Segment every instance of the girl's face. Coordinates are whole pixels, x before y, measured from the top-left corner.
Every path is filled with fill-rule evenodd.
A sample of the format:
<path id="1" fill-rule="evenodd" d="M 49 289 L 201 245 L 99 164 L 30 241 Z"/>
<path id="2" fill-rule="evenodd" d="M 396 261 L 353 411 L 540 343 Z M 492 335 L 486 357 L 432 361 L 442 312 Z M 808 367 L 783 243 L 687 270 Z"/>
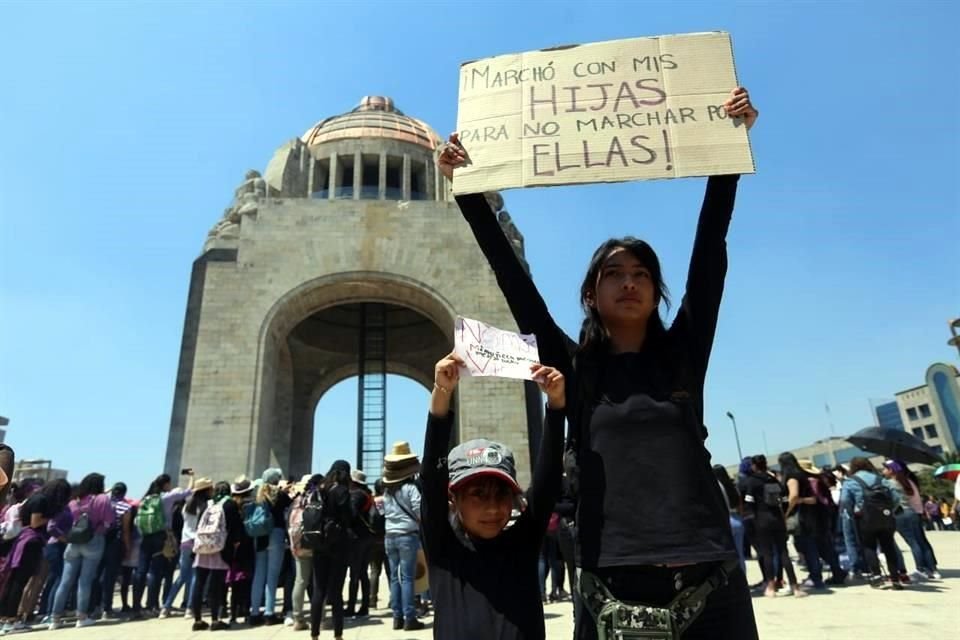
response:
<path id="1" fill-rule="evenodd" d="M 610 252 L 599 270 L 595 285 L 593 298 L 588 300 L 589 304 L 595 307 L 605 326 L 646 324 L 652 313 L 656 313 L 657 303 L 654 283 L 649 270 L 629 251 L 623 248 L 615 248 Z"/>
<path id="2" fill-rule="evenodd" d="M 452 507 L 458 514 L 463 527 L 469 535 L 482 539 L 493 539 L 501 533 L 509 521 L 513 506 L 513 492 L 511 487 L 503 481 L 481 477 L 458 488 L 451 496 Z"/>

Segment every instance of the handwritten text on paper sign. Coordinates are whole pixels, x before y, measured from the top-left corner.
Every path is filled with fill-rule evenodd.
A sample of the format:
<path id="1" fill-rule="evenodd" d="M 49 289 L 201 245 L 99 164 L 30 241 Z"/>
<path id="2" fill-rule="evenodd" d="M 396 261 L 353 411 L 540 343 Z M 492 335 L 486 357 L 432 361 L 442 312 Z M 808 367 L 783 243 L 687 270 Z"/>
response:
<path id="1" fill-rule="evenodd" d="M 480 321 L 458 317 L 455 326 L 455 352 L 465 363 L 465 368 L 461 368 L 461 375 L 471 377 L 500 377 L 531 380 L 530 366 L 540 361 L 535 335 L 525 335 L 492 327 Z"/>
<path id="2" fill-rule="evenodd" d="M 458 130 L 469 164 L 456 170 L 453 190 L 460 194 L 519 187 L 602 182 L 754 172 L 753 156 L 742 120 L 729 118 L 722 106 L 737 83 L 729 34 L 717 32 L 612 41 L 489 58 L 461 65 Z"/>

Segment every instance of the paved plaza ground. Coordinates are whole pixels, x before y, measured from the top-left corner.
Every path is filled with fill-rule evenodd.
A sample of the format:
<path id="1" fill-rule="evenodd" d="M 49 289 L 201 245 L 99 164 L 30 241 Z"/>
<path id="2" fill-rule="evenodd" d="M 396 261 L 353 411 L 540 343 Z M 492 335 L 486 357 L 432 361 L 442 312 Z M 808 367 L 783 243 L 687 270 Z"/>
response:
<path id="1" fill-rule="evenodd" d="M 918 638 L 951 637 L 956 631 L 956 613 L 960 605 L 960 532 L 931 532 L 929 535 L 939 560 L 944 580 L 916 583 L 900 593 L 887 588 L 875 590 L 866 585 L 856 585 L 839 588 L 803 599 L 780 597 L 773 599 L 757 597 L 753 600 L 761 639 L 820 640 L 848 637 L 869 638 Z M 29 635 L 70 640 L 196 640 L 211 637 L 211 632 L 192 632 L 188 622 L 180 618 L 126 623 L 104 622 L 89 628 L 34 632 Z M 432 638 L 432 629 L 415 632 L 393 631 L 391 613 L 381 609 L 363 623 L 348 622 L 344 634 L 345 640 L 421 640 Z M 309 632 L 297 632 L 281 626 L 251 628 L 243 627 L 215 633 L 236 640 L 308 640 Z M 571 638 L 573 629 L 571 604 L 564 602 L 545 606 L 547 636 L 549 640 Z M 759 582 L 760 574 L 756 562 L 748 562 L 748 576 L 751 583 Z M 898 537 L 909 567 L 913 566 L 909 551 Z M 322 631 L 320 638 L 333 638 L 333 631 Z M 381 598 L 386 592 L 385 582 L 381 587 Z"/>

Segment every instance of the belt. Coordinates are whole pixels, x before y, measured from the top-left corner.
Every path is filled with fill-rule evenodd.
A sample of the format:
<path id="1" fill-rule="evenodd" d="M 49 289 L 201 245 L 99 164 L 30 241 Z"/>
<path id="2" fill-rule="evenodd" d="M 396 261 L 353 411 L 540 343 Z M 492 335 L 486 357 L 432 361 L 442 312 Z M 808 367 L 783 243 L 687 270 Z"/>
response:
<path id="1" fill-rule="evenodd" d="M 621 602 L 612 595 L 599 577 L 587 571 L 581 571 L 577 587 L 585 607 L 597 625 L 599 640 L 615 640 L 621 638 L 655 638 L 667 640 L 679 640 L 682 634 L 703 611 L 708 597 L 712 592 L 728 583 L 730 574 L 739 567 L 739 560 L 726 560 L 700 584 L 683 589 L 665 608 L 637 602 Z"/>

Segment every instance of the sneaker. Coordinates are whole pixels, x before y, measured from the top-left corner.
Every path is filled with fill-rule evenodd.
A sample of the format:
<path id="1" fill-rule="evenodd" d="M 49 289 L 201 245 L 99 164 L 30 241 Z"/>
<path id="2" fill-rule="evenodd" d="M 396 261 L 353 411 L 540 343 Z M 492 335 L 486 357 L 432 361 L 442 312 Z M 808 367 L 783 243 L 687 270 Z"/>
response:
<path id="1" fill-rule="evenodd" d="M 368 618 L 370 614 L 368 609 L 364 608 L 358 610 L 353 617 L 355 619 L 361 619 Z"/>
<path id="2" fill-rule="evenodd" d="M 82 618 L 77 620 L 76 624 L 76 628 L 82 628 L 91 626 L 96 624 L 96 620 L 91 617 Z"/>
<path id="3" fill-rule="evenodd" d="M 111 611 L 105 611 L 100 618 L 101 621 L 112 621 L 119 620 L 119 616 L 115 613 Z"/>
<path id="4" fill-rule="evenodd" d="M 264 617 L 264 624 L 267 626 L 271 626 L 283 623 L 283 619 L 278 616 L 274 614 Z"/>
<path id="5" fill-rule="evenodd" d="M 231 629 L 228 623 L 218 620 L 213 622 L 210 626 L 210 631 L 227 630 Z"/>
<path id="6" fill-rule="evenodd" d="M 403 628 L 404 631 L 412 631 L 421 630 L 425 628 L 425 624 L 423 622 L 416 619 L 412 619 L 414 620 L 409 620 L 404 623 Z"/>
<path id="7" fill-rule="evenodd" d="M 895 583 L 899 581 L 900 583 L 905 584 L 910 584 L 914 581 L 906 574 L 900 574 L 896 580 L 890 580 Z"/>
<path id="8" fill-rule="evenodd" d="M 309 629 L 309 626 L 305 621 L 301 620 L 297 620 L 293 626 L 293 631 L 301 631 Z M 402 628 L 402 623 L 401 626 Z"/>
<path id="9" fill-rule="evenodd" d="M 201 631 L 208 630 L 211 626 L 206 622 L 202 620 L 200 621 L 195 621 L 192 626 L 192 631 Z"/>
<path id="10" fill-rule="evenodd" d="M 781 588 L 776 591 L 778 596 L 788 596 L 793 595 L 794 592 L 792 587 L 788 585 Z"/>
<path id="11" fill-rule="evenodd" d="M 403 618 L 394 618 L 393 623 L 393 629 L 396 630 L 403 630 L 404 626 L 404 622 Z"/>
<path id="12" fill-rule="evenodd" d="M 881 575 L 871 575 L 866 578 L 871 588 L 881 588 L 885 582 L 885 578 Z"/>
<path id="13" fill-rule="evenodd" d="M 61 620 L 57 619 L 52 619 L 48 626 L 48 630 L 53 631 L 63 628 L 63 624 Z"/>
<path id="14" fill-rule="evenodd" d="M 6 635 L 10 633 L 13 627 L 13 623 L 7 622 L 0 625 L 0 635 Z"/>
<path id="15" fill-rule="evenodd" d="M 287 616 L 284 620 L 284 626 L 289 627 L 290 627 L 294 626 L 295 622 L 294 618 L 291 616 Z"/>
<path id="16" fill-rule="evenodd" d="M 927 574 L 928 579 L 937 580 L 942 580 L 943 578 L 942 574 L 938 571 L 937 570 L 933 570 L 928 573 Z"/>
<path id="17" fill-rule="evenodd" d="M 23 633 L 32 631 L 32 626 L 23 621 L 18 620 L 14 623 L 6 633 L 9 634 Z"/>
<path id="18" fill-rule="evenodd" d="M 191 608 L 187 608 L 184 613 L 184 618 L 187 619 L 192 619 L 194 616 L 193 610 Z"/>
<path id="19" fill-rule="evenodd" d="M 93 619 L 98 619 L 102 616 L 103 612 L 103 608 L 101 606 L 97 606 L 90 615 Z"/>
<path id="20" fill-rule="evenodd" d="M 904 588 L 903 584 L 899 581 L 893 581 L 892 584 L 892 589 L 897 591 L 901 591 L 905 589 Z"/>
<path id="21" fill-rule="evenodd" d="M 166 619 L 170 617 L 170 612 L 168 608 L 164 607 L 159 611 L 158 618 L 161 619 Z"/>
<path id="22" fill-rule="evenodd" d="M 260 615 L 254 616 L 249 616 L 247 620 L 249 626 L 255 627 L 264 626 L 265 622 L 264 616 Z"/>

